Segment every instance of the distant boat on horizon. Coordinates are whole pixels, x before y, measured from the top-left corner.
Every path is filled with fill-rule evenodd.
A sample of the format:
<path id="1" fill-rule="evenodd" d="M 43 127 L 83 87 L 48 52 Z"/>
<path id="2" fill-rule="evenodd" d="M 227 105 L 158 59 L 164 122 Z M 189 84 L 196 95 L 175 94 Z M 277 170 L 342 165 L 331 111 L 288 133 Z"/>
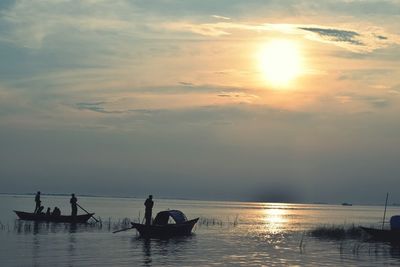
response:
<path id="1" fill-rule="evenodd" d="M 344 206 L 352 206 L 353 204 L 345 202 L 340 205 Z"/>

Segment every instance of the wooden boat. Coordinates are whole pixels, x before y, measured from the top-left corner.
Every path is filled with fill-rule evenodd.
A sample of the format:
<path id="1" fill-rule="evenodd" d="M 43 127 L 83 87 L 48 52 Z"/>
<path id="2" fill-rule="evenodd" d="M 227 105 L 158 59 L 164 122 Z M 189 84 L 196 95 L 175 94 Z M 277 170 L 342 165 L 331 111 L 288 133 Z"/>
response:
<path id="1" fill-rule="evenodd" d="M 359 227 L 367 233 L 375 240 L 393 242 L 400 242 L 400 230 L 379 229 L 373 228 L 363 227 Z"/>
<path id="2" fill-rule="evenodd" d="M 344 206 L 352 206 L 352 204 L 350 203 L 345 202 L 340 205 Z"/>
<path id="3" fill-rule="evenodd" d="M 168 210 L 159 212 L 151 225 L 147 225 L 138 223 L 131 223 L 133 228 L 134 228 L 139 232 L 140 236 L 147 238 L 166 238 L 176 236 L 181 236 L 190 235 L 194 226 L 198 222 L 199 218 L 188 220 L 182 212 L 178 210 Z M 171 217 L 176 223 L 169 223 Z"/>
<path id="4" fill-rule="evenodd" d="M 80 215 L 74 216 L 76 217 L 65 215 L 56 216 L 50 215 L 50 216 L 43 214 L 39 214 L 26 212 L 18 211 L 14 211 L 21 220 L 41 221 L 50 222 L 71 223 L 86 223 L 89 219 L 91 217 L 95 214 L 93 213 L 92 213 Z"/>

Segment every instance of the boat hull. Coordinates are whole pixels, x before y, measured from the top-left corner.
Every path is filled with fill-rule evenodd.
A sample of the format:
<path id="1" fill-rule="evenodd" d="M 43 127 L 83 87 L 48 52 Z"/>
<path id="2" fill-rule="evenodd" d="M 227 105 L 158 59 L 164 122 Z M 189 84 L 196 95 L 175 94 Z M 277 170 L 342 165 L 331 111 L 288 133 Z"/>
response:
<path id="1" fill-rule="evenodd" d="M 38 214 L 26 212 L 18 211 L 14 211 L 21 220 L 40 221 L 49 222 L 70 223 L 85 223 L 95 214 L 93 213 L 81 215 L 78 215 L 74 217 L 72 216 L 63 215 L 57 216 L 51 216 L 53 215 L 48 216 L 44 214 Z"/>
<path id="2" fill-rule="evenodd" d="M 400 230 L 385 230 L 373 228 L 363 227 L 359 227 L 363 230 L 370 235 L 373 239 L 383 241 L 396 242 L 400 242 Z"/>
<path id="3" fill-rule="evenodd" d="M 183 223 L 177 224 L 155 225 L 147 225 L 136 223 L 132 223 L 132 227 L 136 229 L 142 237 L 149 238 L 166 238 L 176 236 L 181 236 L 190 235 L 194 226 L 197 222 L 199 218 L 195 218 L 197 219 L 190 220 Z"/>

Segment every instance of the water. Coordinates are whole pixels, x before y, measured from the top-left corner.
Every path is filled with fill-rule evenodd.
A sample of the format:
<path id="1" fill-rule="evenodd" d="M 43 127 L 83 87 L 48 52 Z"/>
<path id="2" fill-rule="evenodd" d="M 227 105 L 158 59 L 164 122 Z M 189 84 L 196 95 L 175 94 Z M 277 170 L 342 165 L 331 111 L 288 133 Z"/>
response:
<path id="1" fill-rule="evenodd" d="M 90 197 L 78 197 L 80 205 L 91 211 L 96 212 L 96 216 L 102 217 L 103 225 L 77 225 L 24 222 L 16 220 L 16 216 L 12 213 L 12 209 L 29 211 L 34 208 L 33 196 L 10 196 L 2 195 L 0 199 L 0 265 L 5 266 L 232 266 L 363 266 L 400 265 L 400 249 L 389 244 L 362 240 L 324 240 L 308 236 L 307 231 L 321 225 L 344 225 L 351 224 L 371 226 L 377 226 L 382 219 L 383 208 L 375 206 L 354 206 L 291 204 L 197 201 L 155 199 L 154 212 L 167 209 L 180 209 L 190 218 L 200 217 L 200 223 L 195 227 L 193 236 L 161 240 L 144 240 L 138 237 L 135 230 L 112 234 L 118 227 L 122 227 L 122 219 L 126 217 L 136 221 L 142 220 L 145 199 Z M 69 197 L 42 196 L 43 206 L 59 206 L 64 214 L 70 212 Z M 397 207 L 388 207 L 388 217 L 400 212 Z"/>

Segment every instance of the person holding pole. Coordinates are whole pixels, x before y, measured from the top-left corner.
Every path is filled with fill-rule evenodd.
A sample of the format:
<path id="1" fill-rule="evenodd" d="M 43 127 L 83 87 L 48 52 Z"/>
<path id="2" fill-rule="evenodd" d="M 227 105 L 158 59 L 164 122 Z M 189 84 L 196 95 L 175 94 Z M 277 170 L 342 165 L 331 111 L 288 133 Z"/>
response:
<path id="1" fill-rule="evenodd" d="M 151 223 L 152 213 L 152 209 L 154 205 L 154 203 L 152 199 L 153 197 L 154 196 L 150 195 L 149 196 L 146 200 L 144 204 L 145 206 L 145 225 L 150 225 Z"/>
<path id="2" fill-rule="evenodd" d="M 76 217 L 77 215 L 77 197 L 76 199 L 75 194 L 72 194 L 71 197 L 70 201 L 71 207 L 71 216 Z"/>
<path id="3" fill-rule="evenodd" d="M 41 195 L 40 191 L 38 191 L 35 196 L 35 200 L 36 206 L 35 204 L 35 209 L 34 213 L 37 213 L 39 209 L 41 206 L 41 201 L 40 197 Z"/>

